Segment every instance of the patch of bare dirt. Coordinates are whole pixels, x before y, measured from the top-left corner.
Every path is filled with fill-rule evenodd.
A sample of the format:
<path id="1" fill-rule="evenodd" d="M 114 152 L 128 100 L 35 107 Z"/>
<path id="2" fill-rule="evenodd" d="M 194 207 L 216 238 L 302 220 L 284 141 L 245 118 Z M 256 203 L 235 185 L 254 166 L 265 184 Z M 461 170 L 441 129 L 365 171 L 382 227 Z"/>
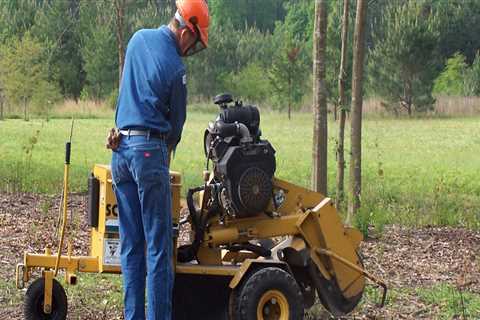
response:
<path id="1" fill-rule="evenodd" d="M 62 200 L 60 196 L 55 197 L 33 194 L 12 194 L 0 193 L 0 319 L 23 319 L 22 305 L 16 301 L 22 298 L 24 293 L 15 288 L 15 268 L 16 264 L 23 261 L 23 255 L 25 251 L 32 253 L 43 253 L 45 247 L 49 246 L 56 249 L 57 245 L 56 228 L 59 222 L 58 217 L 60 206 Z M 75 255 L 88 255 L 89 243 L 89 232 L 85 217 L 85 200 L 83 195 L 70 195 L 68 218 L 71 222 L 70 229 L 67 233 L 72 241 L 72 248 Z M 82 306 L 74 302 L 72 312 Z M 66 243 L 63 251 L 66 252 Z M 82 317 L 78 319 L 91 319 Z"/>
<path id="2" fill-rule="evenodd" d="M 480 232 L 460 228 L 442 227 L 429 227 L 414 229 L 395 226 L 389 226 L 383 233 L 380 239 L 368 239 L 362 243 L 361 250 L 365 266 L 368 270 L 380 278 L 385 280 L 390 291 L 389 297 L 391 300 L 385 308 L 381 309 L 376 308 L 375 301 L 364 301 L 363 308 L 352 315 L 357 319 L 433 319 L 438 318 L 439 307 L 426 304 L 415 291 L 422 288 L 430 288 L 443 284 L 448 284 L 459 290 L 480 293 Z"/>
<path id="3" fill-rule="evenodd" d="M 390 296 L 390 303 L 383 309 L 376 308 L 373 300 L 365 299 L 361 307 L 349 318 L 360 319 L 398 319 L 435 318 L 436 309 L 425 304 L 415 293 L 415 289 L 434 286 L 440 283 L 447 283 L 471 292 L 480 293 L 480 232 L 458 228 L 440 227 L 430 227 L 414 229 L 392 226 L 386 228 L 380 238 L 363 241 L 361 250 L 365 266 L 373 274 L 385 280 L 394 296 Z M 14 288 L 15 265 L 22 260 L 24 251 L 41 252 L 46 245 L 56 247 L 55 232 L 61 198 L 30 194 L 10 194 L 0 193 L 0 318 L 22 319 L 21 299 L 23 294 Z M 74 253 L 80 255 L 88 255 L 89 241 L 89 231 L 85 216 L 85 197 L 81 195 L 71 195 L 69 218 L 73 223 L 70 234 L 73 244 Z M 121 317 L 121 309 L 106 317 L 104 310 L 94 310 L 86 300 L 71 298 L 70 302 L 70 319 L 109 319 Z M 108 297 L 109 286 L 99 284 L 97 293 Z M 182 232 L 181 239 L 186 240 L 189 236 Z M 321 311 L 319 317 L 325 316 Z M 83 281 L 80 274 L 79 282 Z"/>
<path id="4" fill-rule="evenodd" d="M 443 281 L 454 285 L 461 284 L 464 288 L 468 288 L 475 292 L 480 293 L 480 262 L 477 257 L 480 252 L 480 233 L 464 229 L 444 227 L 433 227 L 417 229 L 409 229 L 396 226 L 392 226 L 385 230 L 380 240 L 367 240 L 362 245 L 362 252 L 366 265 L 377 274 L 388 280 L 390 285 L 398 287 L 409 287 L 433 285 Z"/>

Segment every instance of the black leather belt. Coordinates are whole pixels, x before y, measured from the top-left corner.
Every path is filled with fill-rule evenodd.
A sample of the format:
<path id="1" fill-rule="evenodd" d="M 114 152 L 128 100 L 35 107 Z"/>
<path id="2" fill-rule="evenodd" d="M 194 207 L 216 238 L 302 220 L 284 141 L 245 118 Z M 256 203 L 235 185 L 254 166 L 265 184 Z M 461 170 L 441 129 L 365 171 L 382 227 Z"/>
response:
<path id="1" fill-rule="evenodd" d="M 143 130 L 124 129 L 120 130 L 120 133 L 125 136 L 144 136 L 148 138 L 153 138 L 165 140 L 166 138 L 166 134 L 157 132 L 155 131 L 147 130 Z"/>

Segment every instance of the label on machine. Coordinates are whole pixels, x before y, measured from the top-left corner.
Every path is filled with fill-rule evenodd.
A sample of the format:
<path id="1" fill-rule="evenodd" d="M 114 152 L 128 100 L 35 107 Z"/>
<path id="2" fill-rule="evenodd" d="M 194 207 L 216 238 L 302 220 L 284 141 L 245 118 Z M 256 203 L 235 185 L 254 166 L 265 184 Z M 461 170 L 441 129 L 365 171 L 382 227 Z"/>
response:
<path id="1" fill-rule="evenodd" d="M 105 228 L 107 233 L 118 233 L 119 231 L 119 220 L 117 219 L 107 219 L 105 222 Z"/>
<path id="2" fill-rule="evenodd" d="M 103 264 L 106 265 L 120 265 L 120 240 L 118 239 L 105 239 L 104 242 L 104 259 Z"/>

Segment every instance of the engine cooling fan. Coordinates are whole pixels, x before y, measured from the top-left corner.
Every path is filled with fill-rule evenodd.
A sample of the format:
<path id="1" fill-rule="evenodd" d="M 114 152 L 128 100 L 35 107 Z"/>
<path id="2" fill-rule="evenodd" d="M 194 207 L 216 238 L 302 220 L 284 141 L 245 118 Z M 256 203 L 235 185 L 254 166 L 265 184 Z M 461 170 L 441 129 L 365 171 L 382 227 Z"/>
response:
<path id="1" fill-rule="evenodd" d="M 251 167 L 244 171 L 239 180 L 238 185 L 238 196 L 241 203 L 248 213 L 259 213 L 267 207 L 272 196 L 272 191 L 273 187 L 271 177 L 263 170 L 257 167 Z"/>

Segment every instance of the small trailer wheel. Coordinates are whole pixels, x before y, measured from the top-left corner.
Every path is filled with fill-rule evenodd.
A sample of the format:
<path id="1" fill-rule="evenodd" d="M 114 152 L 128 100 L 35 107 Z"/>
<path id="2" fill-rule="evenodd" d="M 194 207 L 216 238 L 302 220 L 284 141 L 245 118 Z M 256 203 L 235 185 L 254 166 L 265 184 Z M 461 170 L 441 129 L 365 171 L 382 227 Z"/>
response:
<path id="1" fill-rule="evenodd" d="M 66 294 L 63 288 L 57 280 L 53 279 L 52 296 L 52 312 L 49 314 L 45 314 L 43 309 L 44 295 L 44 289 L 45 283 L 44 278 L 38 278 L 28 288 L 26 293 L 24 305 L 24 315 L 26 320 L 65 320 L 66 318 L 68 306 L 67 305 L 67 299 Z"/>
<path id="2" fill-rule="evenodd" d="M 250 275 L 240 287 L 235 289 L 231 294 L 230 305 L 230 315 L 233 320 L 299 320 L 304 318 L 304 306 L 302 294 L 299 286 L 293 276 L 281 269 L 276 267 L 267 267 L 261 269 Z"/>

